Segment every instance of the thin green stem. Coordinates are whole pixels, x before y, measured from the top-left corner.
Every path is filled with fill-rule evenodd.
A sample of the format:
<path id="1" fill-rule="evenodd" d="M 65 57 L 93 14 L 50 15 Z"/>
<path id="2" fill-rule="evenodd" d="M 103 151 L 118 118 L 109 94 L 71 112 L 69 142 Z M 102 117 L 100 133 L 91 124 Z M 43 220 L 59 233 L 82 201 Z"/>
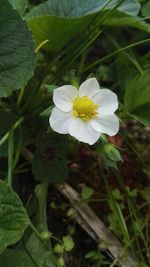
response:
<path id="1" fill-rule="evenodd" d="M 17 106 L 19 107 L 21 103 L 24 93 L 25 88 L 22 88 L 19 93 L 19 95 L 17 101 Z"/>
<path id="2" fill-rule="evenodd" d="M 44 179 L 44 181 L 40 184 L 36 186 L 35 193 L 38 200 L 39 208 L 38 220 L 38 224 L 40 229 L 40 231 L 48 231 L 47 220 L 46 210 L 47 202 L 48 185 L 48 179 Z"/>
<path id="3" fill-rule="evenodd" d="M 58 79 L 55 77 L 60 77 L 61 73 L 60 75 L 59 71 L 63 70 L 63 73 L 65 69 L 64 66 L 66 66 L 67 67 L 71 65 L 71 63 L 75 61 L 89 46 L 93 43 L 102 32 L 99 28 L 99 27 L 103 21 L 117 9 L 125 0 L 120 0 L 118 4 L 111 9 L 107 11 L 105 15 L 101 18 L 97 20 L 97 16 L 93 23 L 94 24 L 89 25 L 89 31 L 85 31 L 87 32 L 77 40 L 79 40 L 81 45 L 79 45 L 79 42 L 75 42 L 73 48 L 71 44 L 71 46 L 72 52 L 68 51 L 68 53 L 65 53 L 70 55 L 70 57 L 67 57 L 67 62 L 66 59 L 66 55 L 65 57 L 65 61 L 62 61 L 62 64 L 60 64 L 59 68 L 56 74 L 51 82 L 54 82 Z M 104 6 L 102 9 L 103 10 L 111 1 L 108 1 Z M 95 21 L 96 19 L 96 23 Z"/>
<path id="4" fill-rule="evenodd" d="M 124 53 L 128 58 L 130 61 L 134 66 L 135 68 L 136 66 L 136 68 L 139 73 L 140 74 L 142 75 L 143 74 L 143 70 L 138 61 L 126 51 Z M 109 35 L 107 35 L 107 38 L 116 49 L 121 49 L 121 48 L 117 42 Z"/>
<path id="5" fill-rule="evenodd" d="M 34 225 L 30 222 L 30 226 L 32 230 L 35 234 L 39 240 L 43 245 L 46 249 L 50 249 L 49 248 L 43 239 L 41 235 Z"/>
<path id="6" fill-rule="evenodd" d="M 33 264 L 34 265 L 36 266 L 34 267 L 40 267 L 36 262 L 32 256 L 30 254 L 27 248 L 26 247 L 25 243 L 23 241 L 23 246 L 28 256 L 31 260 Z"/>
<path id="7" fill-rule="evenodd" d="M 117 266 L 115 265 L 118 263 L 118 259 L 115 259 L 110 266 L 111 267 Z"/>
<path id="8" fill-rule="evenodd" d="M 22 133 L 20 128 L 19 127 L 20 133 L 20 134 L 16 149 L 14 159 L 14 163 L 13 161 L 14 169 L 19 159 L 22 146 L 23 138 Z"/>
<path id="9" fill-rule="evenodd" d="M 121 6 L 122 3 L 126 1 L 124 0 L 120 0 L 118 4 L 116 5 L 105 14 L 98 22 L 99 26 L 103 21 L 104 23 L 104 20 L 108 17 L 110 16 L 108 15 L 112 15 L 116 10 L 119 6 Z M 109 2 L 105 4 L 107 5 L 103 7 L 106 7 L 109 3 L 110 2 L 111 2 L 110 0 Z"/>
<path id="10" fill-rule="evenodd" d="M 119 53 L 134 47 L 145 43 L 150 42 L 150 38 L 146 39 L 143 40 L 129 45 L 121 48 L 107 55 L 99 60 L 96 61 L 83 70 L 80 74 L 81 74 L 92 68 L 101 63 L 114 56 L 118 54 L 119 54 Z"/>
<path id="11" fill-rule="evenodd" d="M 35 193 L 38 200 L 39 207 L 38 218 L 38 228 L 40 231 L 41 232 L 46 232 L 48 231 L 47 220 L 47 214 L 46 210 L 47 204 L 48 184 L 48 177 L 47 179 L 43 179 L 45 180 L 40 184 L 36 186 Z M 52 245 L 50 240 L 45 240 L 45 245 L 48 247 L 51 252 L 53 260 L 56 261 L 56 259 L 53 253 Z M 39 233 L 35 227 L 33 227 L 33 228 L 35 232 L 39 239 L 43 241 Z"/>
<path id="12" fill-rule="evenodd" d="M 9 186 L 12 186 L 13 169 L 13 161 L 14 145 L 14 130 L 11 129 L 9 133 L 8 142 L 8 172 L 7 181 Z"/>
<path id="13" fill-rule="evenodd" d="M 133 24 L 140 21 L 144 21 L 150 19 L 150 16 L 146 16 L 148 17 L 143 17 L 142 19 L 142 17 L 134 20 L 134 21 L 131 22 L 131 24 Z"/>
<path id="14" fill-rule="evenodd" d="M 11 130 L 15 130 L 22 122 L 24 119 L 24 117 L 21 117 L 18 121 L 17 120 L 13 126 L 12 126 Z M 1 139 L 0 141 L 0 145 L 1 147 L 3 143 L 4 144 L 7 140 L 9 136 L 10 132 L 9 130 Z"/>
<path id="15" fill-rule="evenodd" d="M 56 267 L 60 267 L 60 266 L 56 258 L 53 253 L 53 251 L 47 242 L 47 241 L 44 240 L 39 232 L 34 225 L 30 222 L 30 226 L 32 230 L 38 239 L 42 244 L 45 248 L 47 250 L 51 252 L 51 254 L 54 266 Z"/>
<path id="16" fill-rule="evenodd" d="M 32 92 L 25 103 L 22 109 L 23 113 L 31 103 L 37 94 L 39 90 L 39 89 L 46 78 L 46 77 L 51 69 L 51 67 L 55 64 L 60 61 L 56 75 L 54 74 L 53 78 L 47 82 L 53 83 L 57 81 L 57 77 L 61 77 L 61 72 L 65 72 L 66 68 L 70 66 L 72 62 L 73 62 L 89 47 L 100 34 L 102 30 L 99 30 L 99 27 L 103 21 L 117 9 L 125 0 L 120 0 L 118 4 L 111 9 L 107 11 L 105 15 L 103 17 L 99 19 L 99 17 L 97 14 L 95 17 L 84 30 L 83 33 L 76 37 L 74 42 L 70 42 L 70 46 L 66 46 L 68 47 L 55 58 L 51 65 L 51 62 L 44 72 L 41 79 L 38 84 Z M 106 8 L 112 1 L 113 0 L 108 0 L 104 5 L 102 9 L 102 10 Z M 63 59 L 62 57 L 64 57 L 64 61 Z M 86 30 L 89 29 L 88 31 Z"/>
<path id="17" fill-rule="evenodd" d="M 99 19 L 99 17 L 97 14 L 95 17 L 84 30 L 83 32 L 72 41 L 70 42 L 70 46 L 67 46 L 67 48 L 60 52 L 60 54 L 55 58 L 53 62 L 48 65 L 42 76 L 42 77 L 34 93 L 32 89 L 32 94 L 28 100 L 25 104 L 23 108 L 23 110 L 25 110 L 30 102 L 32 101 L 32 99 L 38 91 L 43 82 L 53 66 L 58 62 L 60 61 L 59 70 L 63 70 L 63 74 L 65 70 L 65 69 L 81 54 L 85 51 L 90 44 L 96 39 L 101 32 L 100 29 L 98 34 L 97 32 L 95 37 L 90 37 L 93 36 L 93 33 L 108 16 L 116 10 L 125 0 L 120 0 L 119 3 L 106 13 L 103 17 Z M 112 1 L 113 0 L 108 0 L 104 6 L 103 7 L 101 11 L 107 7 Z M 56 76 L 52 79 L 51 83 L 55 81 L 57 76 L 58 78 L 60 76 L 58 70 Z M 65 61 L 59 59 L 63 58 L 61 57 L 65 57 Z M 71 55 L 69 57 L 67 56 L 67 63 L 66 60 L 66 55 Z M 79 43 L 79 41 L 81 45 L 82 44 L 80 47 Z M 71 50 L 70 52 L 70 48 L 71 46 Z M 86 30 L 89 29 L 89 31 Z M 66 66 L 65 68 L 63 67 Z"/>

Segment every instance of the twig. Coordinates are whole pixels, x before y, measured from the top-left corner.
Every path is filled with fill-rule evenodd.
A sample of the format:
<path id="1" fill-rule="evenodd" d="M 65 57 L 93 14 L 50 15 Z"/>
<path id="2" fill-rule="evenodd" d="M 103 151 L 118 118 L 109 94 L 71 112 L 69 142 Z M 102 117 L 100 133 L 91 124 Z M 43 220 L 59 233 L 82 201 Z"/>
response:
<path id="1" fill-rule="evenodd" d="M 118 240 L 104 224 L 88 205 L 84 204 L 81 203 L 79 194 L 69 185 L 66 183 L 62 183 L 60 184 L 56 184 L 55 187 L 59 192 L 60 193 L 69 200 L 72 205 L 76 210 L 76 215 L 75 219 L 78 223 L 91 237 L 94 241 L 95 240 L 99 245 L 100 243 L 105 244 L 105 249 L 109 251 L 115 260 L 123 267 L 139 267 L 139 265 L 135 258 L 133 256 L 128 249 L 124 248 L 120 241 Z M 32 163 L 33 155 L 31 151 L 26 148 L 24 148 L 22 152 L 23 156 L 31 163 Z"/>
<path id="2" fill-rule="evenodd" d="M 100 242 L 104 244 L 106 249 L 110 252 L 113 257 L 118 260 L 118 261 L 122 266 L 123 267 L 138 267 L 138 264 L 134 258 L 129 251 L 123 247 L 121 243 L 111 232 L 104 224 L 88 205 L 87 205 L 80 203 L 80 197 L 78 193 L 69 185 L 66 183 L 61 183 L 63 184 L 59 184 L 55 185 L 55 188 L 70 201 L 72 205 L 76 210 L 77 214 L 75 219 L 86 232 L 98 243 L 100 243 Z"/>

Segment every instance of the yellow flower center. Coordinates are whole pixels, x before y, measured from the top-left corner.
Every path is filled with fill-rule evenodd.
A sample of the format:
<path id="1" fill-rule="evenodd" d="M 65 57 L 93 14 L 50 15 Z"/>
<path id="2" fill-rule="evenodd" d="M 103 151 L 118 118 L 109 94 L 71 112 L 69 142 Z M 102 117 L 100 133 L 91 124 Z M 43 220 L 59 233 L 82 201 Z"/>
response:
<path id="1" fill-rule="evenodd" d="M 81 118 L 82 120 L 87 121 L 93 118 L 98 114 L 97 110 L 99 106 L 100 105 L 97 105 L 90 99 L 86 96 L 82 96 L 84 97 L 76 97 L 73 102 L 73 116 L 77 118 Z"/>

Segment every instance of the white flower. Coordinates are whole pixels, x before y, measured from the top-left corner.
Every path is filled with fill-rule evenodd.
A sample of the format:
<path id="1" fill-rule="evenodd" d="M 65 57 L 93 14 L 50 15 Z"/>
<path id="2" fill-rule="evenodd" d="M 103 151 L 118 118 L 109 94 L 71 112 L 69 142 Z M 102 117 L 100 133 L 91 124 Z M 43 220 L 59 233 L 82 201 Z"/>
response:
<path id="1" fill-rule="evenodd" d="M 69 134 L 79 140 L 79 141 L 87 143 L 91 145 L 95 143 L 99 138 L 102 132 L 111 136 L 115 135 L 119 130 L 119 121 L 117 117 L 114 113 L 118 107 L 117 95 L 108 89 L 101 89 L 96 79 L 94 78 L 90 78 L 83 82 L 79 88 L 79 90 L 75 87 L 71 85 L 65 85 L 58 88 L 54 90 L 53 99 L 54 104 L 57 106 L 53 108 L 49 121 L 51 128 L 55 131 L 61 134 Z"/>

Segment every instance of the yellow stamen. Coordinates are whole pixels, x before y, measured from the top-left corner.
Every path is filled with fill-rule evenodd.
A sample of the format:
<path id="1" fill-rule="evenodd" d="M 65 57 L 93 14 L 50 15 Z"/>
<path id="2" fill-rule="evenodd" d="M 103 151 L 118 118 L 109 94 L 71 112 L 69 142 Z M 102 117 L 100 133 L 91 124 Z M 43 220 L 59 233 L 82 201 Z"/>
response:
<path id="1" fill-rule="evenodd" d="M 99 106 L 100 105 L 97 105 L 90 99 L 86 96 L 82 96 L 84 97 L 76 97 L 73 102 L 73 116 L 77 118 L 80 118 L 85 121 L 91 120 L 92 118 L 96 117 L 98 113 L 97 110 Z"/>

